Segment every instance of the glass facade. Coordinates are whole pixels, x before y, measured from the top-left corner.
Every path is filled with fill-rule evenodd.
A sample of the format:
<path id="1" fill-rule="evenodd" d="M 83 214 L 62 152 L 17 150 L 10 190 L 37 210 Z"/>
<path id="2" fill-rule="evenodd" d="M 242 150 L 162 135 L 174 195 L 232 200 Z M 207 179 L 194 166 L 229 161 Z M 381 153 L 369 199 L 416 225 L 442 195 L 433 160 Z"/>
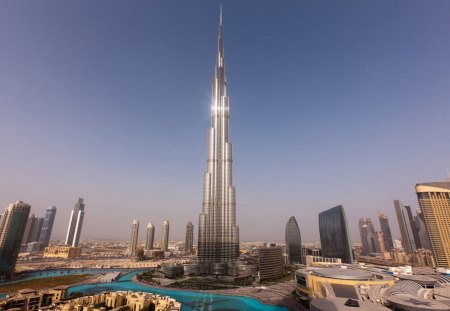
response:
<path id="1" fill-rule="evenodd" d="M 393 249 L 394 248 L 393 243 L 392 236 L 389 224 L 388 217 L 385 215 L 380 213 L 379 218 L 381 230 L 383 233 L 384 245 L 386 250 L 389 251 Z"/>
<path id="2" fill-rule="evenodd" d="M 31 206 L 21 201 L 19 201 L 14 204 L 10 204 L 6 210 L 0 224 L 0 280 L 4 279 L 8 279 L 12 276 L 20 249 L 21 243 L 30 212 Z"/>
<path id="3" fill-rule="evenodd" d="M 340 205 L 323 212 L 319 214 L 319 227 L 322 252 L 322 256 L 326 258 L 340 258 L 343 263 L 353 263 L 353 258 L 346 217 L 344 209 L 342 205 Z"/>
<path id="4" fill-rule="evenodd" d="M 288 221 L 286 225 L 285 233 L 286 251 L 288 256 L 288 260 L 290 264 L 302 264 L 302 251 L 301 236 L 299 228 L 296 220 L 293 215 Z"/>
<path id="5" fill-rule="evenodd" d="M 415 226 L 412 226 L 413 222 L 410 207 L 404 205 L 398 200 L 394 200 L 394 205 L 399 225 L 400 231 L 402 238 L 402 244 L 407 254 L 413 254 L 417 247 L 415 241 L 414 229 L 416 230 Z"/>
<path id="6" fill-rule="evenodd" d="M 39 239 L 40 246 L 40 250 L 42 251 L 48 246 L 51 235 L 55 217 L 57 208 L 54 206 L 47 209 L 45 214 L 42 228 Z"/>

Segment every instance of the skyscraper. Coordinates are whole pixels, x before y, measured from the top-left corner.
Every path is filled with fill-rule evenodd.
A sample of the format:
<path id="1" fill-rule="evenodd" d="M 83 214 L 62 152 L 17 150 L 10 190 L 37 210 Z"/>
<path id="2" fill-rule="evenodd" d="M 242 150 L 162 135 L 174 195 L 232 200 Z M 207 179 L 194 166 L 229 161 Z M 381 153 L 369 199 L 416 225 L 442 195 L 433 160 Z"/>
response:
<path id="1" fill-rule="evenodd" d="M 363 250 L 362 254 L 367 255 L 375 253 L 379 253 L 380 251 L 378 242 L 373 224 L 370 218 L 365 219 L 361 218 L 359 221 L 359 227 L 362 245 L 363 246 Z"/>
<path id="2" fill-rule="evenodd" d="M 391 232 L 389 224 L 389 221 L 387 216 L 383 214 L 381 214 L 380 213 L 379 218 L 381 229 L 382 233 L 383 231 L 384 245 L 386 250 L 389 251 L 393 249 L 394 248 L 393 243 Z"/>
<path id="3" fill-rule="evenodd" d="M 416 228 L 411 226 L 412 220 L 412 216 L 411 211 L 409 206 L 405 206 L 398 200 L 394 200 L 394 205 L 399 225 L 401 235 L 402 239 L 402 245 L 405 249 L 406 253 L 411 254 L 416 250 L 416 245 L 413 232 Z"/>
<path id="4" fill-rule="evenodd" d="M 185 246 L 185 248 L 186 253 L 192 254 L 193 253 L 194 235 L 193 233 L 194 229 L 192 222 L 188 222 L 186 226 Z"/>
<path id="5" fill-rule="evenodd" d="M 131 235 L 130 252 L 130 256 L 131 258 L 135 258 L 137 257 L 138 241 L 139 225 L 139 221 L 135 219 L 134 219 L 132 223 Z"/>
<path id="6" fill-rule="evenodd" d="M 416 191 L 419 203 L 430 238 L 431 246 L 436 263 L 438 267 L 450 267 L 450 225 L 450 182 L 435 182 L 431 183 L 416 184 Z"/>
<path id="7" fill-rule="evenodd" d="M 294 216 L 291 216 L 286 224 L 285 231 L 285 236 L 286 250 L 288 258 L 288 262 L 291 264 L 302 264 L 302 251 L 301 236 L 297 221 Z"/>
<path id="8" fill-rule="evenodd" d="M 57 210 L 55 206 L 54 206 L 47 208 L 41 232 L 39 239 L 40 246 L 40 250 L 42 251 L 48 246 L 50 239 L 53 227 L 55 217 L 56 213 Z"/>
<path id="9" fill-rule="evenodd" d="M 162 240 L 162 246 L 161 246 L 163 251 L 167 252 L 168 251 L 169 235 L 169 221 L 167 220 L 166 219 L 163 223 Z"/>
<path id="10" fill-rule="evenodd" d="M 427 249 L 428 250 L 432 250 L 431 246 L 430 239 L 427 228 L 426 227 L 424 215 L 420 209 L 417 209 L 417 216 L 413 217 L 417 228 L 418 234 L 420 240 L 421 248 Z"/>
<path id="11" fill-rule="evenodd" d="M 226 88 L 227 86 L 225 68 L 222 29 L 222 14 L 220 14 L 218 41 L 218 49 L 216 58 L 215 73 L 212 88 L 212 96 L 211 127 L 208 134 L 208 153 L 207 168 L 204 175 L 203 202 L 202 212 L 199 216 L 198 247 L 198 255 L 200 267 L 203 273 L 237 275 L 237 260 L 239 256 L 239 228 L 236 224 L 236 212 L 235 189 L 232 182 L 232 146 L 229 139 L 229 99 Z"/>
<path id="12" fill-rule="evenodd" d="M 30 231 L 28 244 L 29 243 L 32 242 L 38 242 L 39 240 L 39 239 L 43 225 L 44 219 L 42 218 L 36 218 L 35 221 L 35 223 L 32 229 L 32 231 Z"/>
<path id="13" fill-rule="evenodd" d="M 33 231 L 36 224 L 36 221 L 37 219 L 33 213 L 28 219 L 26 224 L 23 236 L 22 241 L 21 243 L 25 245 L 30 242 L 32 242 L 31 240 L 31 236 Z"/>
<path id="14" fill-rule="evenodd" d="M 84 217 L 84 209 L 85 205 L 83 202 L 83 198 L 79 198 L 72 211 L 69 223 L 65 244 L 74 247 L 78 246 Z"/>
<path id="15" fill-rule="evenodd" d="M 5 211 L 4 215 L 0 224 L 0 279 L 8 279 L 11 277 L 14 270 L 23 236 L 30 211 L 31 206 L 21 201 L 9 205 Z"/>
<path id="16" fill-rule="evenodd" d="M 319 214 L 319 229 L 322 252 L 322 256 L 326 258 L 341 258 L 342 262 L 351 264 L 353 261 L 353 257 L 345 212 L 342 205 L 338 205 Z"/>
<path id="17" fill-rule="evenodd" d="M 154 225 L 150 222 L 147 226 L 146 238 L 145 249 L 146 250 L 152 250 L 153 248 L 154 243 L 155 229 Z"/>

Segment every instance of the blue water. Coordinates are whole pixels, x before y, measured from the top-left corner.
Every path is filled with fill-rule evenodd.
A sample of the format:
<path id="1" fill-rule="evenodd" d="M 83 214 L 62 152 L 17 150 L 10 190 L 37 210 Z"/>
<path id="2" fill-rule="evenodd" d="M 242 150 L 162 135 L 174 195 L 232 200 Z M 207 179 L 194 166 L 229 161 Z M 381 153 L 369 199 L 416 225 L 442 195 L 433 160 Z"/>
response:
<path id="1" fill-rule="evenodd" d="M 262 303 L 255 299 L 246 297 L 222 295 L 160 288 L 143 285 L 133 282 L 132 278 L 136 275 L 144 270 L 134 270 L 120 277 L 117 281 L 110 283 L 89 284 L 71 287 L 68 291 L 68 295 L 74 292 L 81 292 L 85 294 L 99 293 L 103 291 L 126 291 L 149 292 L 165 296 L 169 296 L 183 304 L 183 311 L 188 310 L 220 310 L 253 311 L 286 311 L 288 308 L 268 305 Z M 92 274 L 105 273 L 113 271 L 129 271 L 131 270 L 109 269 L 76 269 L 74 270 L 59 270 L 39 272 L 33 272 L 27 275 L 19 281 L 71 274 Z M 19 282 L 17 280 L 7 283 Z"/>

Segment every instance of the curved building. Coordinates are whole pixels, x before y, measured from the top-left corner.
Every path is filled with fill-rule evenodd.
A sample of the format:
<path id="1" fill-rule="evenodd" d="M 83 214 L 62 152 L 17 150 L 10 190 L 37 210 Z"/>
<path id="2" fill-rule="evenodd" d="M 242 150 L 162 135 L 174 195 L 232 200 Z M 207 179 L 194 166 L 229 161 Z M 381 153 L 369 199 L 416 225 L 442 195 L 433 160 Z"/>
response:
<path id="1" fill-rule="evenodd" d="M 239 228 L 236 223 L 236 211 L 235 188 L 232 181 L 232 146 L 229 136 L 230 103 L 227 94 L 227 85 L 224 58 L 224 49 L 222 31 L 222 13 L 220 15 L 218 42 L 218 48 L 216 56 L 215 75 L 213 82 L 212 89 L 211 124 L 208 134 L 208 149 L 207 168 L 204 175 L 203 188 L 203 202 L 202 211 L 199 217 L 198 246 L 198 259 L 203 274 L 222 274 L 237 275 L 237 261 L 239 257 Z"/>
<path id="2" fill-rule="evenodd" d="M 319 214 L 319 224 L 320 238 L 322 250 L 322 256 L 326 258 L 340 258 L 343 263 L 353 263 L 353 258 L 346 217 L 344 209 L 342 205 L 338 205 Z"/>
<path id="3" fill-rule="evenodd" d="M 163 223 L 162 241 L 162 243 L 161 247 L 164 252 L 166 252 L 168 251 L 169 235 L 169 221 L 167 220 L 166 219 Z"/>
<path id="4" fill-rule="evenodd" d="M 420 207 L 423 214 L 423 218 L 428 232 L 432 250 L 434 255 L 437 266 L 446 268 L 450 266 L 450 244 L 449 240 L 450 232 L 450 226 L 448 225 L 450 222 L 450 182 L 436 182 L 432 183 L 416 184 L 416 191 Z"/>
<path id="5" fill-rule="evenodd" d="M 286 225 L 285 234 L 286 250 L 288 257 L 288 262 L 291 264 L 302 264 L 302 251 L 301 236 L 299 228 L 296 220 L 294 216 L 291 216 Z"/>
<path id="6" fill-rule="evenodd" d="M 147 226 L 146 241 L 145 246 L 145 250 L 151 250 L 153 249 L 154 241 L 154 237 L 155 229 L 154 225 L 150 222 Z"/>

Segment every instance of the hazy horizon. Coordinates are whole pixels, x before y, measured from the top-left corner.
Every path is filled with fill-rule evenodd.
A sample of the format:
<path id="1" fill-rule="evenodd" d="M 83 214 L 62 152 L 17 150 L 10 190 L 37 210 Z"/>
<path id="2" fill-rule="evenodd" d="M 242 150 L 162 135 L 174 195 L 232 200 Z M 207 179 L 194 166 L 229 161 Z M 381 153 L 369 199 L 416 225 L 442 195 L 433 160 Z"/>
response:
<path id="1" fill-rule="evenodd" d="M 450 42 L 448 38 L 450 1 L 346 1 L 337 3 L 321 1 L 204 1 L 112 1 L 40 2 L 0 1 L 0 110 L 0 212 L 15 201 L 22 200 L 32 205 L 31 213 L 43 218 L 47 206 L 57 206 L 52 240 L 65 238 L 71 210 L 79 197 L 83 197 L 86 205 L 81 239 L 129 239 L 133 219 L 140 220 L 140 240 L 144 236 L 147 222 L 155 224 L 156 241 L 161 238 L 162 221 L 170 221 L 170 239 L 183 239 L 187 221 L 193 222 L 195 242 L 202 203 L 202 177 L 206 168 L 207 132 L 210 125 L 210 96 L 217 42 L 219 7 L 223 3 L 224 44 L 231 115 L 231 141 L 233 145 L 233 170 L 237 201 L 237 221 L 242 241 L 283 241 L 286 221 L 292 216 L 297 217 L 303 241 L 319 241 L 318 213 L 341 204 L 345 207 L 352 242 L 359 241 L 358 218 L 370 217 L 379 231 L 378 212 L 388 215 L 394 240 L 400 236 L 392 200 L 397 199 L 415 211 L 418 207 L 414 186 L 419 183 L 445 180 L 450 165 L 449 123 L 450 107 Z"/>

